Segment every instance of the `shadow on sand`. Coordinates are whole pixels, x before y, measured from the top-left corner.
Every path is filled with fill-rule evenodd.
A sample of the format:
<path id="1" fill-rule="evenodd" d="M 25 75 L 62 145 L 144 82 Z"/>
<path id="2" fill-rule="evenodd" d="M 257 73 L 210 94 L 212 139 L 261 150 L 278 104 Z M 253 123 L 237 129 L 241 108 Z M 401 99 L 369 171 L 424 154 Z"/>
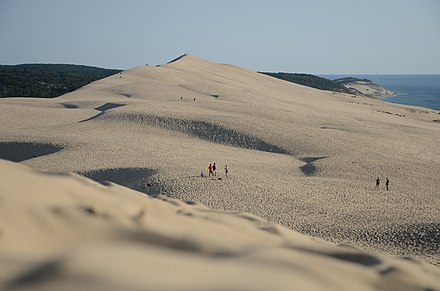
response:
<path id="1" fill-rule="evenodd" d="M 45 143 L 19 142 L 0 142 L 0 158 L 3 159 L 15 162 L 20 162 L 38 157 L 52 154 L 62 150 L 63 148 L 62 146 Z"/>
<path id="2" fill-rule="evenodd" d="M 106 168 L 104 169 L 100 169 L 83 172 L 79 172 L 78 174 L 82 175 L 98 182 L 105 185 L 107 181 L 115 183 L 146 194 L 154 196 L 160 194 L 161 189 L 161 185 L 158 183 L 153 181 L 152 178 L 157 172 L 156 170 L 145 168 Z"/>
<path id="3" fill-rule="evenodd" d="M 141 123 L 174 131 L 185 133 L 200 139 L 235 147 L 288 155 L 290 153 L 286 150 L 276 145 L 271 144 L 259 138 L 239 131 L 234 129 L 227 128 L 217 124 L 200 120 L 192 120 L 164 117 L 160 116 L 137 114 L 118 114 L 120 115 L 108 117 L 111 118 L 122 119 L 126 121 Z"/>
<path id="4" fill-rule="evenodd" d="M 127 104 L 111 103 L 106 103 L 102 105 L 93 109 L 100 111 L 102 111 L 101 112 L 89 118 L 79 121 L 80 123 L 89 121 L 95 119 L 99 117 L 105 113 L 105 111 L 113 109 L 119 107 L 124 106 Z"/>
<path id="5" fill-rule="evenodd" d="M 300 159 L 306 163 L 306 164 L 300 167 L 301 171 L 307 176 L 312 176 L 316 174 L 316 170 L 317 170 L 316 166 L 314 164 L 315 161 L 326 158 L 328 157 L 305 157 Z"/>

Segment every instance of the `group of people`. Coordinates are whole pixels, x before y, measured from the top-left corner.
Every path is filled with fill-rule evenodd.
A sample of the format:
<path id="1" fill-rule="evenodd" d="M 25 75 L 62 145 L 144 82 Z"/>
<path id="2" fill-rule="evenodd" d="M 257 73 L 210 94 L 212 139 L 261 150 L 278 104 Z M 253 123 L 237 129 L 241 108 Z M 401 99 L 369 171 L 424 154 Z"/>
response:
<path id="1" fill-rule="evenodd" d="M 210 163 L 208 167 L 208 177 L 212 177 L 217 176 L 218 165 L 217 167 L 216 163 Z M 227 165 L 224 166 L 225 177 L 226 177 L 227 179 L 229 170 Z M 205 175 L 203 170 L 202 169 L 201 176 L 202 177 L 206 176 Z"/>
<path id="2" fill-rule="evenodd" d="M 180 100 L 183 100 L 183 96 L 182 97 L 181 95 Z M 193 98 L 194 102 L 196 99 L 197 98 Z"/>
<path id="3" fill-rule="evenodd" d="M 389 191 L 390 182 L 388 178 L 386 178 L 385 187 L 387 192 L 388 191 Z M 377 176 L 375 189 L 379 189 L 380 183 L 380 178 L 378 177 Z"/>

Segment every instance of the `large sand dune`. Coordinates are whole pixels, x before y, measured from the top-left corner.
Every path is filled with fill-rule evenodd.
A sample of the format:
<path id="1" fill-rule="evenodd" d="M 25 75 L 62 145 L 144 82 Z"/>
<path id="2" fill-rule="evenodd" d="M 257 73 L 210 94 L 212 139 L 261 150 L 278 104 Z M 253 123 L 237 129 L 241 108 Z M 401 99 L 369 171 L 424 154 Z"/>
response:
<path id="1" fill-rule="evenodd" d="M 98 173 L 89 176 L 98 180 L 108 179 L 147 193 L 197 202 L 214 209 L 249 213 L 310 235 L 376 252 L 417 257 L 439 265 L 440 207 L 440 137 L 439 112 L 421 108 L 392 104 L 377 100 L 317 90 L 283 81 L 233 66 L 212 63 L 187 55 L 169 64 L 156 67 L 137 67 L 88 85 L 76 91 L 51 100 L 16 98 L 0 99 L 0 143 L 8 145 L 12 143 L 50 145 L 63 150 L 43 155 L 22 150 L 21 163 L 39 169 L 61 172 Z M 213 162 L 217 163 L 222 180 L 200 177 L 200 172 Z M 383 190 L 386 176 L 391 179 L 391 192 Z M 381 176 L 382 182 L 379 190 L 374 189 L 375 178 Z M 225 179 L 223 169 L 226 164 L 230 168 L 229 179 Z M 131 178 L 124 184 L 124 175 Z M 141 187 L 148 182 L 152 187 Z"/>
<path id="2" fill-rule="evenodd" d="M 241 212 L 225 212 L 213 210 L 193 203 L 186 203 L 160 196 L 156 199 L 114 184 L 102 185 L 77 175 L 62 175 L 36 171 L 20 165 L 0 160 L 3 181 L 0 186 L 0 289 L 5 290 L 293 290 L 435 290 L 440 287 L 440 270 L 430 264 L 366 253 L 352 248 L 335 246 L 320 240 L 310 238 L 278 225 Z"/>

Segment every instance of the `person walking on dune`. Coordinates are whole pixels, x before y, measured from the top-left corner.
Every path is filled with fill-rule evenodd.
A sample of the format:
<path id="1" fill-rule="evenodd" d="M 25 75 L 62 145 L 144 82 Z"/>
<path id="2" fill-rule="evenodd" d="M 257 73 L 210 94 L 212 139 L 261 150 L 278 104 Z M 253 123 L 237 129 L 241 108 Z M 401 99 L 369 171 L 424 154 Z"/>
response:
<path id="1" fill-rule="evenodd" d="M 208 169 L 209 173 L 208 175 L 210 178 L 212 174 L 213 176 L 213 169 L 212 164 L 209 164 Z"/>
<path id="2" fill-rule="evenodd" d="M 229 170 L 227 165 L 225 165 L 224 169 L 225 173 L 225 177 L 228 178 L 228 174 Z"/>
<path id="3" fill-rule="evenodd" d="M 376 182 L 376 184 L 375 189 L 379 189 L 380 181 L 379 177 L 377 177 Z"/>
<path id="4" fill-rule="evenodd" d="M 386 178 L 386 182 L 385 187 L 386 187 L 386 191 L 389 191 L 389 184 L 390 182 L 388 178 Z"/>
<path id="5" fill-rule="evenodd" d="M 212 167 L 213 173 L 213 175 L 216 176 L 217 172 L 216 162 L 215 164 L 214 162 Z"/>

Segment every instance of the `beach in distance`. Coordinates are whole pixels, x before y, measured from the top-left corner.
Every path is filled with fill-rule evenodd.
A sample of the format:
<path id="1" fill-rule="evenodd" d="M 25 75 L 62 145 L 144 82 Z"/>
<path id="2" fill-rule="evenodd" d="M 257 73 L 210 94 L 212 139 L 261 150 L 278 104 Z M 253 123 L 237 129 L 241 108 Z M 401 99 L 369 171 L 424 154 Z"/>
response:
<path id="1" fill-rule="evenodd" d="M 440 112 L 433 106 L 398 104 L 367 97 L 315 89 L 285 81 L 231 64 L 221 64 L 186 54 L 165 65 L 137 66 L 99 80 L 57 98 L 0 98 L 0 289 L 5 290 L 398 290 L 440 290 Z M 392 83 L 394 77 L 387 83 L 366 75 L 372 81 L 398 93 L 413 92 Z"/>
<path id="2" fill-rule="evenodd" d="M 386 101 L 394 103 L 401 104 L 424 107 L 436 110 L 440 110 L 440 74 L 359 74 L 339 74 L 335 75 L 320 75 L 331 80 L 346 77 L 355 77 L 361 79 L 368 79 L 396 93 L 397 95 L 385 99 Z"/>

